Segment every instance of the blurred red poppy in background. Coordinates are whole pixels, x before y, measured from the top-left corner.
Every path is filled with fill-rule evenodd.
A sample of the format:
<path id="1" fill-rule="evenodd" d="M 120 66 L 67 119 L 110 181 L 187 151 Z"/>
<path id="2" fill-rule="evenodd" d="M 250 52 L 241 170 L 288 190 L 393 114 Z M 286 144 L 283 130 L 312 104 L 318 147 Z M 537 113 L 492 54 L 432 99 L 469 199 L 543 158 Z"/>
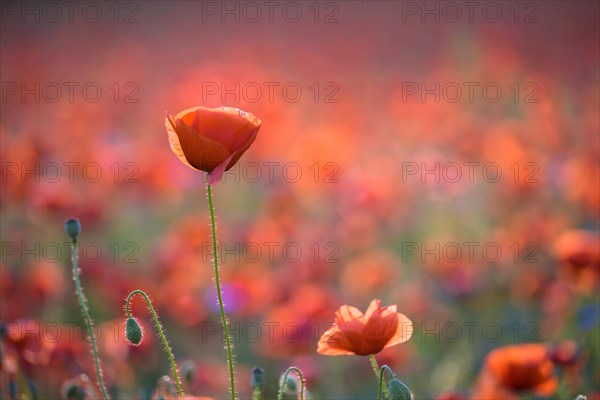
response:
<path id="1" fill-rule="evenodd" d="M 519 344 L 495 349 L 487 355 L 473 398 L 482 400 L 489 399 L 509 399 L 518 398 L 514 393 L 531 392 L 537 395 L 546 397 L 554 394 L 557 388 L 558 381 L 554 373 L 554 365 L 552 361 L 550 352 L 544 344 Z"/>
<path id="2" fill-rule="evenodd" d="M 561 267 L 559 273 L 565 277 L 567 281 L 573 283 L 578 290 L 583 293 L 592 293 L 597 287 L 600 280 L 600 236 L 594 232 L 582 230 L 569 230 L 562 233 L 554 242 L 554 251 Z"/>

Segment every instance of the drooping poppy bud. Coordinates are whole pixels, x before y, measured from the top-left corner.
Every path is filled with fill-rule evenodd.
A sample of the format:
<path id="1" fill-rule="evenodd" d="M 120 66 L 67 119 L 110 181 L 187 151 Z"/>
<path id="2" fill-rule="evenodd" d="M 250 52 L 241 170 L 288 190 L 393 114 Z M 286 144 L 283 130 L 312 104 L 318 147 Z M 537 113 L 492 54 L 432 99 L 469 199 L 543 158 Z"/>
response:
<path id="1" fill-rule="evenodd" d="M 294 394 L 297 393 L 297 381 L 294 377 L 290 376 L 288 376 L 286 382 L 282 383 L 284 384 L 284 393 L 290 394 Z"/>
<path id="2" fill-rule="evenodd" d="M 133 318 L 128 318 L 126 322 L 126 336 L 129 341 L 134 345 L 139 345 L 142 339 L 143 335 L 142 330 L 137 321 Z"/>
<path id="3" fill-rule="evenodd" d="M 67 235 L 74 241 L 76 241 L 81 229 L 81 226 L 79 220 L 75 219 L 69 219 L 64 224 Z"/>
<path id="4" fill-rule="evenodd" d="M 388 388 L 390 394 L 391 400 L 413 400 L 414 398 L 412 393 L 406 385 L 398 379 L 395 378 L 389 381 Z"/>

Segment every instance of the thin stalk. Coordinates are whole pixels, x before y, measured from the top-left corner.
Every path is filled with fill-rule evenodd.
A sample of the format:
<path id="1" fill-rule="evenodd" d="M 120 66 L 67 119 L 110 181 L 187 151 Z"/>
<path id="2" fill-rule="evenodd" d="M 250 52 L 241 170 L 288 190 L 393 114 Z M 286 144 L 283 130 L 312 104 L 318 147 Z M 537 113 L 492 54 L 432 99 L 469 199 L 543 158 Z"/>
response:
<path id="1" fill-rule="evenodd" d="M 230 385 L 231 399 L 235 400 L 235 388 L 234 371 L 232 346 L 226 317 L 224 308 L 219 276 L 218 255 L 217 250 L 216 227 L 212 195 L 212 188 L 207 178 L 206 186 L 211 222 L 213 248 L 214 262 L 214 268 L 215 282 L 221 319 L 223 326 L 226 341 L 229 373 L 230 377 Z"/>
<path id="2" fill-rule="evenodd" d="M 300 379 L 300 392 L 297 388 L 298 400 L 304 400 L 304 390 L 305 392 L 304 384 L 304 380 L 302 372 L 296 367 L 292 366 L 287 369 L 284 374 L 279 390 L 277 400 L 282 400 L 284 390 L 287 384 L 287 380 L 288 376 L 291 371 L 295 371 L 298 375 Z"/>
<path id="3" fill-rule="evenodd" d="M 383 365 L 380 370 L 379 375 L 379 381 L 378 396 L 378 400 L 381 400 L 381 396 L 382 388 L 386 388 L 383 385 L 384 371 L 387 370 L 389 374 L 393 377 L 395 377 L 395 375 L 391 369 L 386 365 Z M 389 397 L 389 392 L 388 395 Z"/>
<path id="4" fill-rule="evenodd" d="M 381 388 L 381 383 L 382 375 L 380 375 L 380 368 L 375 357 L 372 353 L 369 357 L 370 362 L 375 375 L 379 381 L 380 383 L 380 390 Z M 390 394 L 388 388 L 384 384 L 383 389 L 383 391 L 385 395 L 385 398 L 390 399 Z M 377 400 L 381 400 L 380 396 Z"/>
<path id="5" fill-rule="evenodd" d="M 82 309 L 84 320 L 89 336 L 94 360 L 95 370 L 99 386 L 101 390 L 104 399 L 109 400 L 110 398 L 104 383 L 99 359 L 94 335 L 92 328 L 92 320 L 87 305 L 86 300 L 81 287 L 78 265 L 78 244 L 76 240 L 73 240 L 71 247 L 71 257 L 73 268 L 73 273 L 78 300 Z"/>
<path id="6" fill-rule="evenodd" d="M 183 393 L 174 357 L 161 324 L 159 320 L 158 316 L 152 304 L 150 299 L 144 291 L 138 289 L 131 292 L 127 297 L 125 306 L 128 319 L 131 318 L 130 305 L 130 301 L 133 296 L 137 294 L 142 295 L 145 300 L 154 320 L 157 329 L 169 358 L 177 389 L 178 395 L 179 397 L 183 397 Z"/>

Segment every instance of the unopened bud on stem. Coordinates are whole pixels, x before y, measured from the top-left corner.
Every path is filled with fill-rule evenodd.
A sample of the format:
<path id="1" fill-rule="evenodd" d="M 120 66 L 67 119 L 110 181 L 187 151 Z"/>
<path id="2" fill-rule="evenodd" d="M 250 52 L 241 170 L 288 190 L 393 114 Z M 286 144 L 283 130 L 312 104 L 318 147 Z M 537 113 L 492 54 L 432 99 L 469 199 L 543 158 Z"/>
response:
<path id="1" fill-rule="evenodd" d="M 139 345 L 141 341 L 143 336 L 141 328 L 137 322 L 134 318 L 128 318 L 126 322 L 126 336 L 129 341 L 134 345 Z"/>
<path id="2" fill-rule="evenodd" d="M 65 230 L 68 236 L 75 241 L 76 241 L 79 234 L 81 230 L 81 225 L 78 219 L 70 219 L 64 222 Z"/>

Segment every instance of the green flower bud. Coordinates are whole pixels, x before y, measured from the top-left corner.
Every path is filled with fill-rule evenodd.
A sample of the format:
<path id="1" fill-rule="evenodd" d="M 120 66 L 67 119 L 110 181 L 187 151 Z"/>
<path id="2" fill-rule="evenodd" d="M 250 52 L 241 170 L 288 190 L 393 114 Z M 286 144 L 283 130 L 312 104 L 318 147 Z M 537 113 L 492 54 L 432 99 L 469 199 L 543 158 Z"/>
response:
<path id="1" fill-rule="evenodd" d="M 80 374 L 80 375 L 63 383 L 61 391 L 61 398 L 64 400 L 86 400 L 92 398 L 91 394 L 88 388 L 91 387 L 88 375 Z"/>
<path id="2" fill-rule="evenodd" d="M 183 380 L 189 385 L 191 385 L 195 376 L 196 370 L 196 363 L 193 361 L 189 360 L 182 363 L 180 368 L 180 372 Z"/>
<path id="3" fill-rule="evenodd" d="M 287 377 L 287 382 L 285 382 L 284 391 L 285 393 L 289 394 L 293 394 L 297 393 L 297 383 L 296 379 L 290 376 Z"/>
<path id="4" fill-rule="evenodd" d="M 395 379 L 390 380 L 388 387 L 391 399 L 392 400 L 413 400 L 414 398 L 412 393 L 406 385 L 398 379 L 394 378 Z"/>
<path id="5" fill-rule="evenodd" d="M 69 219 L 64 223 L 66 234 L 70 237 L 75 241 L 76 241 L 79 234 L 81 230 L 81 226 L 79 220 L 75 219 Z"/>
<path id="6" fill-rule="evenodd" d="M 86 392 L 84 388 L 79 385 L 75 384 L 71 384 L 73 385 L 68 386 L 65 393 L 66 397 L 67 400 L 85 400 L 86 398 Z"/>
<path id="7" fill-rule="evenodd" d="M 264 372 L 261 368 L 255 367 L 252 371 L 251 382 L 251 386 L 253 390 L 258 389 L 262 389 L 263 385 L 263 372 Z"/>
<path id="8" fill-rule="evenodd" d="M 169 376 L 165 375 L 158 380 L 157 387 L 155 394 L 157 400 L 164 400 L 173 398 L 177 395 L 176 388 L 174 383 Z"/>
<path id="9" fill-rule="evenodd" d="M 142 330 L 137 321 L 133 318 L 128 318 L 126 322 L 126 336 L 129 341 L 134 345 L 139 345 L 142 339 L 143 333 L 142 335 Z"/>

